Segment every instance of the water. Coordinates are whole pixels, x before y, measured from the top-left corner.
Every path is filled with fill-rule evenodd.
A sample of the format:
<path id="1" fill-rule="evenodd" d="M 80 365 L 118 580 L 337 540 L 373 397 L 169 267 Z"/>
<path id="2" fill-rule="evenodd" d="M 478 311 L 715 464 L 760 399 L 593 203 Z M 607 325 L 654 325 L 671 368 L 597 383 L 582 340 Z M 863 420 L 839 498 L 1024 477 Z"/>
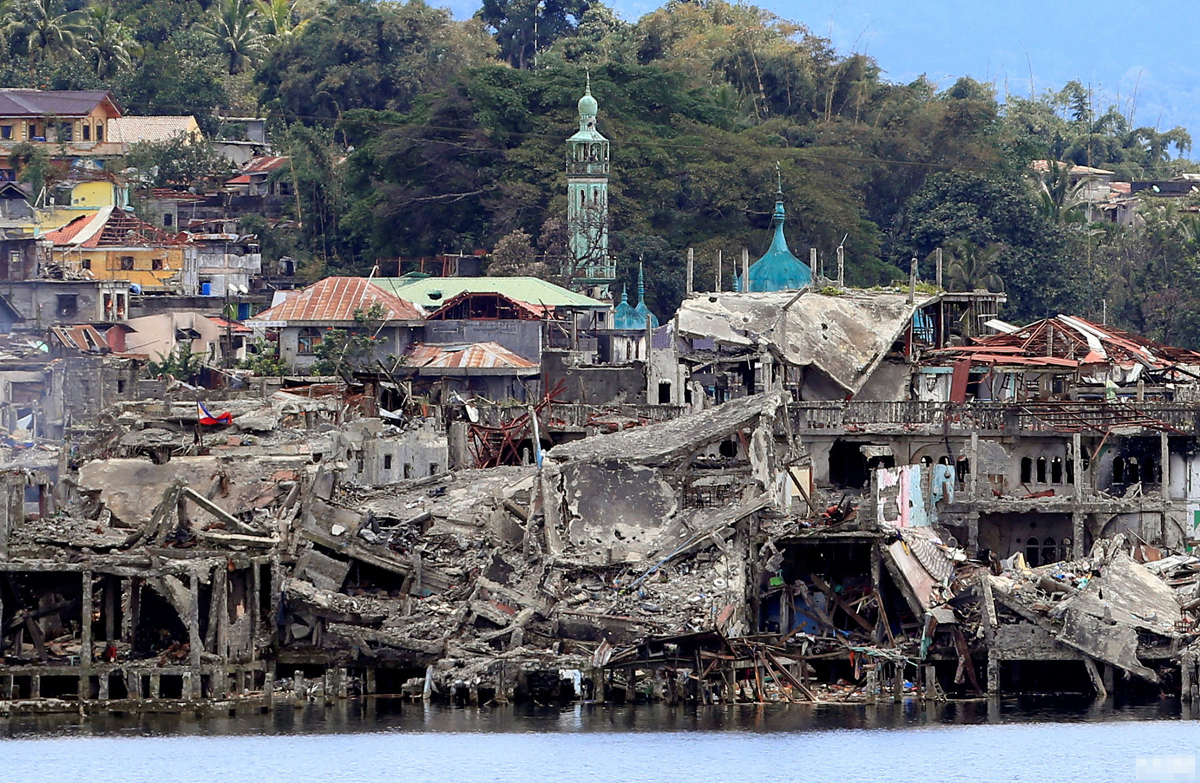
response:
<path id="1" fill-rule="evenodd" d="M 124 716 L 15 718 L 0 724 L 0 781 L 86 781 L 98 783 L 213 783 L 217 781 L 285 781 L 289 783 L 374 783 L 378 781 L 583 782 L 657 782 L 862 781 L 1037 781 L 1133 781 L 1138 756 L 1196 754 L 1200 738 L 1193 721 L 1182 718 L 1177 702 L 1119 707 L 1072 702 L 957 703 L 926 711 L 913 703 L 875 707 L 743 706 L 721 708 L 607 707 L 456 709 L 407 704 L 353 702 L 334 709 L 281 709 L 269 715 L 197 719 L 193 716 Z"/>

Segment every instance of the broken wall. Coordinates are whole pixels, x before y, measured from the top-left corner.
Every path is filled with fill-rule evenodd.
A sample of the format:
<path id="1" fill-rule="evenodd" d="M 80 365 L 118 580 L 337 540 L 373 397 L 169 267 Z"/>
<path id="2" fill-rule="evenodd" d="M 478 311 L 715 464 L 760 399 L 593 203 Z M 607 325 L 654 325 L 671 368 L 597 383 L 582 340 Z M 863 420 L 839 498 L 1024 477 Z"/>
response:
<path id="1" fill-rule="evenodd" d="M 332 447 L 336 460 L 345 464 L 344 478 L 358 485 L 374 486 L 388 484 L 407 479 L 418 479 L 446 471 L 449 463 L 449 449 L 446 434 L 434 419 L 424 419 L 414 428 L 403 430 L 387 425 L 380 419 L 360 419 L 346 425 L 340 430 L 331 433 Z"/>

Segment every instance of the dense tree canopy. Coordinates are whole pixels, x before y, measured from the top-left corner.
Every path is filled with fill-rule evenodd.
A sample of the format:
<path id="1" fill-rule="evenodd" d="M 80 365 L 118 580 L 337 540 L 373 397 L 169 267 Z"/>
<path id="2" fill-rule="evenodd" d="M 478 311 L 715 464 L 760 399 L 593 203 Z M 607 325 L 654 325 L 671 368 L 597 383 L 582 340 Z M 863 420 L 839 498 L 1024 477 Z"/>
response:
<path id="1" fill-rule="evenodd" d="M 931 275 L 930 253 L 942 247 L 951 286 L 1003 287 L 1011 299 L 1004 317 L 1020 320 L 1069 311 L 1199 347 L 1200 223 L 1193 199 L 1148 201 L 1129 226 L 1097 221 L 1069 164 L 1107 169 L 1126 180 L 1168 179 L 1194 170 L 1189 132 L 1139 123 L 1133 104 L 1120 105 L 1077 81 L 1026 99 L 996 95 L 995 86 L 963 78 L 943 90 L 924 78 L 905 84 L 884 80 L 880 65 L 865 55 L 841 53 L 801 23 L 728 0 L 672 0 L 636 21 L 623 21 L 598 0 L 483 0 L 475 18 L 460 21 L 420 0 L 0 0 L 0 79 L 10 86 L 110 89 L 130 113 L 193 113 L 208 134 L 222 132 L 216 113 L 269 116 L 275 147 L 293 161 L 280 173 L 295 188 L 286 227 L 264 238 L 264 248 L 302 258 L 311 272 L 364 272 L 380 260 L 500 247 L 498 270 L 556 269 L 564 251 L 564 142 L 577 122 L 575 106 L 588 73 L 600 108 L 599 129 L 612 140 L 611 245 L 624 281 L 645 264 L 650 307 L 668 316 L 682 296 L 685 250 L 695 248 L 698 284 L 711 287 L 720 251 L 726 287 L 744 248 L 757 257 L 768 245 L 778 163 L 788 215 L 787 234 L 797 256 L 815 247 L 823 264 L 843 244 L 851 284 L 884 285 L 904 276 L 912 256 Z M 155 164 L 163 179 L 173 182 L 206 162 L 187 159 L 178 167 Z M 1065 162 L 1033 169 L 1033 160 Z"/>

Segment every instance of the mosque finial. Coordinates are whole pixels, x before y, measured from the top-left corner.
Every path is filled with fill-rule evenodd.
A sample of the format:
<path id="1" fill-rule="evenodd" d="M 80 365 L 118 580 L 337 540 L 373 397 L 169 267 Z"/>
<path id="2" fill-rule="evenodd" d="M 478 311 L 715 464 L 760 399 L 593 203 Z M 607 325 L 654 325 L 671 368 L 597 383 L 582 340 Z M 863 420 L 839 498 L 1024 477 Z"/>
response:
<path id="1" fill-rule="evenodd" d="M 590 67 L 585 67 L 585 94 L 590 96 Z"/>
<path id="2" fill-rule="evenodd" d="M 777 182 L 777 195 L 781 201 L 782 199 L 782 182 L 781 167 L 779 161 L 776 162 Z"/>
<path id="3" fill-rule="evenodd" d="M 638 291 L 638 298 L 639 304 L 644 303 L 644 295 L 645 291 L 644 282 L 644 274 L 643 261 L 639 257 Z"/>

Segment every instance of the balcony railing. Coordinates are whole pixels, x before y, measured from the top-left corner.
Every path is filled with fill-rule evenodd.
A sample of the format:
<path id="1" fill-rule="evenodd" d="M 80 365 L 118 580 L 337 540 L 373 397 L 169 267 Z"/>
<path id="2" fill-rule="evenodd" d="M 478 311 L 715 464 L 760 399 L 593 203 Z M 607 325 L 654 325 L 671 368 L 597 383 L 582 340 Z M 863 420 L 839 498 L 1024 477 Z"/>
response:
<path id="1" fill-rule="evenodd" d="M 851 431 L 878 428 L 924 429 L 948 427 L 956 431 L 1011 432 L 1103 433 L 1118 430 L 1145 430 L 1166 432 L 1170 434 L 1191 434 L 1197 430 L 1200 403 L 1081 401 L 1044 401 L 1020 403 L 976 402 L 962 404 L 914 401 L 794 402 L 790 407 L 794 425 L 798 431 Z"/>

